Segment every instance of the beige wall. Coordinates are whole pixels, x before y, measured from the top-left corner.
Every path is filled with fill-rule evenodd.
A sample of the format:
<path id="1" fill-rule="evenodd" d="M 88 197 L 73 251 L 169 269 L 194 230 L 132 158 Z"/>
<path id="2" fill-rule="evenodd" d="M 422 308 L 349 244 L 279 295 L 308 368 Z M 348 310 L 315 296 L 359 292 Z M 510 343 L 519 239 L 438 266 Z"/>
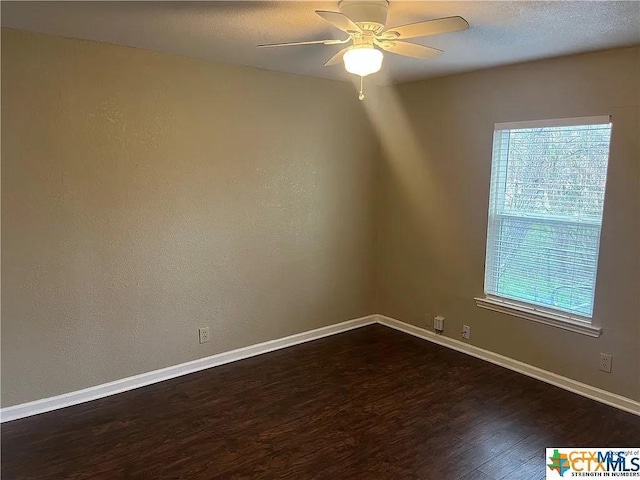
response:
<path id="1" fill-rule="evenodd" d="M 640 255 L 639 48 L 624 49 L 532 63 L 381 89 L 377 99 L 373 88 L 361 105 L 351 85 L 245 68 L 226 66 L 121 47 L 36 34 L 2 30 L 2 406 L 7 406 L 62 393 L 376 312 L 425 327 L 435 314 L 446 315 L 446 335 L 457 339 L 463 323 L 472 326 L 471 343 L 622 395 L 640 400 Z M 476 308 L 472 298 L 482 292 L 492 132 L 494 122 L 604 114 L 612 113 L 614 124 L 594 321 L 603 327 L 603 337 L 596 339 Z M 612 375 L 597 371 L 598 352 L 614 354 Z M 198 345 L 197 327 L 211 326 L 212 343 Z M 375 127 L 384 151 L 382 157 L 367 115 Z"/>
<path id="2" fill-rule="evenodd" d="M 74 390 L 372 313 L 374 309 L 374 186 L 379 147 L 351 85 L 247 68 L 226 66 L 109 45 L 22 32 L 2 30 L 2 406 L 7 406 Z M 199 346 L 197 328 L 209 324 L 213 341 Z"/>
<path id="3" fill-rule="evenodd" d="M 390 89 L 371 112 L 379 126 L 383 120 L 386 128 L 382 136 L 383 160 L 380 168 L 378 306 L 379 312 L 424 327 L 428 317 L 438 314 L 446 316 L 446 336 L 460 339 L 462 324 L 470 325 L 472 344 L 634 399 L 640 399 L 640 132 L 639 113 L 640 49 L 635 47 L 544 61 L 419 82 Z M 613 128 L 593 323 L 603 326 L 603 336 L 597 339 L 475 307 L 473 296 L 482 296 L 493 125 L 497 122 L 582 116 L 612 114 Z M 613 372 L 609 374 L 597 371 L 599 352 L 613 353 Z"/>

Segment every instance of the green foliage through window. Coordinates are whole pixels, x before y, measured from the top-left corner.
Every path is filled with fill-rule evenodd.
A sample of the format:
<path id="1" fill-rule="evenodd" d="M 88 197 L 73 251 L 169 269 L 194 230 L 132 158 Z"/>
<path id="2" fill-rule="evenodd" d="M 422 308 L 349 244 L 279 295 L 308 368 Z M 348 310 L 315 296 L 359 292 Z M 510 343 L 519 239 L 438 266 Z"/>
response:
<path id="1" fill-rule="evenodd" d="M 611 126 L 609 122 L 523 128 L 500 128 L 495 131 L 490 201 L 485 290 L 487 294 L 528 303 L 587 317 L 592 317 L 600 234 L 604 201 Z"/>

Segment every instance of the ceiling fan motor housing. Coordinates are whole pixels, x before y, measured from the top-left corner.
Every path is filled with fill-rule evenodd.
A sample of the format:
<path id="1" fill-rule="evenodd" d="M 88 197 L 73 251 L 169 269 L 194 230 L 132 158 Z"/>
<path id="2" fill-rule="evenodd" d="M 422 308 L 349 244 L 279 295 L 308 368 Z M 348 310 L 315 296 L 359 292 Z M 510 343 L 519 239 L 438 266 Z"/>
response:
<path id="1" fill-rule="evenodd" d="M 388 0 L 341 0 L 339 4 L 339 11 L 351 19 L 363 30 L 377 32 L 382 30 L 386 23 L 389 4 Z"/>

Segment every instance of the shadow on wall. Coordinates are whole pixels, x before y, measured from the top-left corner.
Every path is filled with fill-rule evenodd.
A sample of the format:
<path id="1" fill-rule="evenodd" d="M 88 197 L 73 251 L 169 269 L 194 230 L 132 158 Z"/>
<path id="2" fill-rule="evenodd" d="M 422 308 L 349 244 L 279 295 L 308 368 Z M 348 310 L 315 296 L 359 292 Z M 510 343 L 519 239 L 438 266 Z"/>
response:
<path id="1" fill-rule="evenodd" d="M 395 86 L 370 88 L 363 105 L 378 136 L 381 147 L 381 162 L 380 171 L 382 176 L 379 183 L 381 220 L 380 229 L 393 229 L 396 215 L 406 216 L 401 223 L 411 228 L 403 233 L 412 236 L 413 240 L 398 247 L 405 248 L 409 245 L 418 250 L 414 253 L 429 263 L 429 258 L 437 257 L 454 268 L 471 260 L 469 252 L 457 248 L 459 242 L 449 242 L 449 238 L 462 235 L 455 219 L 443 219 L 451 207 L 443 208 L 443 202 L 449 202 L 446 186 L 438 182 L 440 163 L 448 160 L 438 150 L 439 146 L 431 144 L 417 131 Z M 455 271 L 449 268 L 443 275 L 458 277 L 465 274 L 463 270 Z M 386 206 L 390 202 L 401 202 L 403 205 Z M 446 262 L 451 257 L 457 258 L 456 262 Z M 387 209 L 394 214 L 385 216 Z M 398 233 L 390 233 L 393 238 Z"/>

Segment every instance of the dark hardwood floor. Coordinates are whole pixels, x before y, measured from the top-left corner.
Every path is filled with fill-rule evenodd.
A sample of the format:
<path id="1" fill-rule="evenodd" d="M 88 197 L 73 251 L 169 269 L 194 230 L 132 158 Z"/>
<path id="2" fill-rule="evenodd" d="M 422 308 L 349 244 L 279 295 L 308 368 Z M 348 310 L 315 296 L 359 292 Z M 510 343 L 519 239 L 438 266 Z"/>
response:
<path id="1" fill-rule="evenodd" d="M 2 479 L 180 479 L 415 479 L 543 479 L 545 474 L 544 447 L 574 447 L 640 446 L 640 417 L 628 414 L 499 367 L 378 325 L 374 325 L 91 402 L 2 425 Z"/>

